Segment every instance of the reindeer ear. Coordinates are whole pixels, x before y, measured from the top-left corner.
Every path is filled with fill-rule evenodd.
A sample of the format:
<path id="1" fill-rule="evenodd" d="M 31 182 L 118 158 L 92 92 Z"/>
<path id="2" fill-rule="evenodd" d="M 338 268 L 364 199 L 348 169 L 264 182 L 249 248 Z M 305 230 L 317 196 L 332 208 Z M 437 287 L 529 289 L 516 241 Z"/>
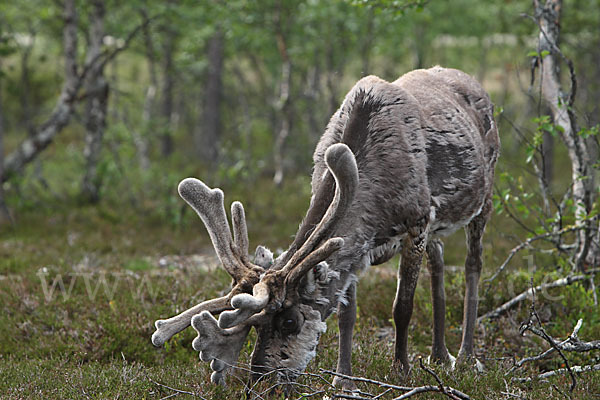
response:
<path id="1" fill-rule="evenodd" d="M 259 244 L 256 249 L 254 259 L 254 264 L 258 265 L 265 269 L 269 269 L 273 265 L 274 259 L 273 253 L 267 248 Z"/>

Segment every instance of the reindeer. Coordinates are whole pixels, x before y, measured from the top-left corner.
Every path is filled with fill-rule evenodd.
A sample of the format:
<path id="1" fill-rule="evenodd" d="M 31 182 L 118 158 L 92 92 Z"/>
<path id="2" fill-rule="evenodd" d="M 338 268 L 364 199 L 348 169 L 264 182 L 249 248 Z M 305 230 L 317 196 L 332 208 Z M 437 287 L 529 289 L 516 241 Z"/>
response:
<path id="1" fill-rule="evenodd" d="M 253 263 L 248 253 L 248 236 L 243 205 L 235 201 L 231 206 L 233 237 L 225 213 L 223 192 L 192 178 L 184 179 L 178 187 L 179 194 L 197 213 L 205 224 L 219 259 L 233 279 L 231 291 L 223 297 L 205 301 L 170 319 L 156 321 L 152 341 L 157 347 L 191 324 L 198 334 L 192 345 L 203 361 L 211 362 L 213 383 L 223 382 L 227 369 L 235 364 L 251 327 L 257 330 L 257 339 L 251 359 L 253 377 L 273 370 L 282 378 L 293 379 L 303 371 L 314 356 L 320 336 L 326 329 L 325 320 L 337 310 L 339 322 L 339 355 L 336 372 L 351 375 L 352 333 L 356 318 L 356 287 L 359 274 L 370 266 L 383 263 L 399 252 L 401 256 L 393 315 L 396 327 L 394 360 L 405 374 L 410 368 L 408 353 L 408 328 L 413 308 L 413 299 L 423 255 L 427 253 L 427 265 L 431 275 L 431 292 L 433 307 L 433 342 L 431 360 L 445 364 L 454 363 L 444 339 L 445 307 L 443 244 L 439 238 L 465 227 L 467 250 L 465 266 L 466 279 L 462 341 L 458 356 L 459 361 L 475 363 L 473 338 L 478 306 L 478 283 L 482 266 L 482 236 L 492 208 L 491 201 L 494 168 L 499 152 L 499 140 L 490 97 L 473 78 L 458 70 L 435 67 L 430 69 L 413 71 L 390 83 L 374 76 L 365 77 L 354 86 L 330 121 L 316 148 L 312 178 L 312 197 L 305 217 L 289 249 L 275 259 L 269 251 L 259 245 Z M 352 389 L 352 382 L 335 378 L 334 384 Z"/>

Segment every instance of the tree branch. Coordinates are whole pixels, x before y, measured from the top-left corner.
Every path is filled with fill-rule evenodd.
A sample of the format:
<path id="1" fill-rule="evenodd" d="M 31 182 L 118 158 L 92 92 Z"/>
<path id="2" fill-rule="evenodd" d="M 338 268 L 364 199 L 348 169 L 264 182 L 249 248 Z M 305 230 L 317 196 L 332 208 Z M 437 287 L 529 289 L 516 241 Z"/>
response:
<path id="1" fill-rule="evenodd" d="M 508 256 L 493 275 L 489 278 L 484 280 L 485 283 L 488 283 L 488 288 L 489 290 L 489 285 L 493 280 L 497 278 L 500 273 L 505 269 L 508 264 L 517 253 L 523 249 L 529 246 L 532 242 L 550 237 L 559 236 L 569 232 L 585 229 L 585 226 L 577 225 L 573 226 L 569 226 L 555 232 L 549 232 L 531 237 L 518 245 L 511 250 Z"/>
<path id="2" fill-rule="evenodd" d="M 70 24 L 76 24 L 73 16 L 66 18 L 65 34 L 65 57 L 66 63 L 65 80 L 58 100 L 51 114 L 45 122 L 38 128 L 36 133 L 21 142 L 14 151 L 5 158 L 3 167 L 2 182 L 6 181 L 10 176 L 22 170 L 24 166 L 36 158 L 38 154 L 48 147 L 55 137 L 69 122 L 75 110 L 75 106 L 78 100 L 77 95 L 90 70 L 99 66 L 103 66 L 114 58 L 119 53 L 128 47 L 135 36 L 142 28 L 157 17 L 150 18 L 146 20 L 131 31 L 127 37 L 123 46 L 101 53 L 87 62 L 78 74 L 76 63 L 70 58 L 74 56 L 74 45 L 76 48 L 76 32 Z"/>
<path id="3" fill-rule="evenodd" d="M 371 379 L 360 377 L 351 376 L 324 369 L 320 369 L 320 372 L 330 375 L 335 376 L 354 381 L 367 383 L 376 385 L 383 388 L 387 388 L 404 392 L 401 396 L 394 398 L 394 400 L 402 400 L 424 392 L 436 392 L 444 394 L 453 399 L 469 400 L 470 398 L 467 394 L 448 386 L 438 386 L 428 385 L 417 387 L 400 386 L 387 383 Z"/>
<path id="4" fill-rule="evenodd" d="M 510 308 L 527 299 L 532 297 L 534 292 L 558 287 L 566 286 L 579 281 L 587 280 L 594 274 L 600 271 L 600 269 L 593 269 L 587 271 L 585 274 L 570 276 L 556 280 L 552 282 L 539 285 L 534 288 L 530 288 L 503 304 L 499 307 L 485 314 L 477 319 L 477 323 L 481 323 L 484 319 L 494 319 L 507 312 Z"/>

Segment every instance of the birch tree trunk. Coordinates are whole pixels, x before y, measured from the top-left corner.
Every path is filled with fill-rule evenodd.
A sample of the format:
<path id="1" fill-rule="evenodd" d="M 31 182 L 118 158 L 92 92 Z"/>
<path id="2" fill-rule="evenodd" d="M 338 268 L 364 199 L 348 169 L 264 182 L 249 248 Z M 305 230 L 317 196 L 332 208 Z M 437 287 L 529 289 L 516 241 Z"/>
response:
<path id="1" fill-rule="evenodd" d="M 540 29 L 538 47 L 538 54 L 540 54 L 541 84 L 542 97 L 549 107 L 555 124 L 561 128 L 561 139 L 566 145 L 572 168 L 572 194 L 576 209 L 575 213 L 577 222 L 581 223 L 583 219 L 591 210 L 593 199 L 593 192 L 595 187 L 591 161 L 585 140 L 580 136 L 572 106 L 576 90 L 576 82 L 572 65 L 569 65 L 570 69 L 572 86 L 570 91 L 565 95 L 561 86 L 559 65 L 560 59 L 564 57 L 558 48 L 560 28 L 560 16 L 562 8 L 562 0 L 546 0 L 544 5 L 540 0 L 533 0 L 535 16 Z M 578 232 L 578 246 L 575 258 L 577 270 L 584 270 L 586 259 L 594 233 L 589 229 L 585 229 Z"/>
<path id="2" fill-rule="evenodd" d="M 58 100 L 49 118 L 39 127 L 34 135 L 29 137 L 19 144 L 17 148 L 4 159 L 3 166 L 2 182 L 6 181 L 10 175 L 19 171 L 49 145 L 57 134 L 69 123 L 73 111 L 77 93 L 81 85 L 81 81 L 77 73 L 77 16 L 75 4 L 75 0 L 64 0 L 64 6 L 63 17 L 64 21 L 63 38 L 65 73 L 65 80 Z"/>
<path id="3" fill-rule="evenodd" d="M 276 21 L 276 36 L 277 44 L 282 63 L 281 68 L 279 95 L 275 108 L 280 116 L 280 123 L 279 128 L 274 145 L 274 151 L 275 171 L 273 181 L 275 185 L 280 186 L 283 180 L 284 174 L 284 146 L 291 129 L 291 105 L 290 101 L 291 79 L 291 71 L 292 67 L 290 58 L 287 49 L 286 39 L 282 29 L 282 11 L 281 9 L 283 4 L 279 3 Z"/>
<path id="4" fill-rule="evenodd" d="M 148 133 L 151 128 L 152 122 L 152 116 L 155 111 L 156 105 L 156 96 L 158 85 L 158 81 L 156 69 L 156 56 L 151 34 L 150 27 L 146 24 L 143 28 L 143 34 L 144 44 L 149 74 L 150 82 L 147 88 L 142 111 L 142 127 L 141 131 L 133 131 L 133 138 L 137 153 L 139 165 L 142 170 L 146 170 L 150 167 L 148 137 Z M 144 21 L 150 21 L 146 11 L 142 9 L 141 13 Z"/>
<path id="5" fill-rule="evenodd" d="M 4 190 L 3 182 L 4 182 L 3 176 L 4 152 L 4 141 L 3 143 L 4 125 L 3 109 L 2 100 L 2 79 L 0 79 L 0 227 L 4 225 L 7 222 L 12 222 L 11 216 L 5 201 Z M 0 63 L 0 72 L 2 67 Z"/>
<path id="6" fill-rule="evenodd" d="M 33 112 L 31 102 L 31 80 L 30 61 L 31 55 L 36 39 L 36 32 L 30 28 L 28 35 L 31 39 L 29 43 L 25 43 L 21 46 L 21 67 L 20 82 L 21 86 L 20 99 L 21 107 L 23 111 L 23 126 L 31 137 L 35 134 L 35 127 L 33 121 Z"/>
<path id="7" fill-rule="evenodd" d="M 96 63 L 91 68 L 84 85 L 87 98 L 84 121 L 86 132 L 84 154 L 86 166 L 82 184 L 82 196 L 87 202 L 96 203 L 100 198 L 100 181 L 97 171 L 98 162 L 100 158 L 104 133 L 106 126 L 109 86 L 104 75 L 104 63 Z M 104 34 L 104 27 L 105 7 L 104 0 L 94 0 L 90 17 L 89 46 L 86 55 L 86 64 L 91 64 L 93 60 L 99 57 L 101 53 Z"/>
<path id="8" fill-rule="evenodd" d="M 173 108 L 173 93 L 175 81 L 173 57 L 174 57 L 176 33 L 172 27 L 168 26 L 165 29 L 165 41 L 163 47 L 163 58 L 164 62 L 163 67 L 162 97 L 161 112 L 160 112 L 163 122 L 161 138 L 161 154 L 165 157 L 170 156 L 174 149 L 172 134 Z"/>
<path id="9" fill-rule="evenodd" d="M 98 57 L 85 64 L 78 73 L 77 52 L 77 16 L 75 0 L 63 0 L 63 18 L 64 22 L 63 37 L 65 77 L 61 92 L 49 117 L 36 130 L 35 134 L 22 141 L 12 153 L 5 157 L 3 164 L 3 173 L 1 179 L 3 183 L 13 174 L 22 170 L 24 166 L 36 158 L 42 151 L 48 147 L 55 137 L 69 122 L 78 99 L 77 95 L 83 83 L 90 71 L 100 65 L 102 68 L 122 51 L 126 49 L 139 31 L 150 22 L 149 20 L 138 26 L 129 33 L 125 40 L 123 45 L 116 48 L 112 51 L 103 53 Z"/>
<path id="10" fill-rule="evenodd" d="M 208 70 L 204 87 L 202 122 L 198 123 L 195 132 L 196 153 L 207 165 L 211 169 L 217 162 L 219 155 L 219 146 L 221 134 L 221 102 L 223 94 L 222 83 L 224 56 L 224 36 L 222 30 L 218 29 L 208 41 L 207 57 L 208 59 Z"/>

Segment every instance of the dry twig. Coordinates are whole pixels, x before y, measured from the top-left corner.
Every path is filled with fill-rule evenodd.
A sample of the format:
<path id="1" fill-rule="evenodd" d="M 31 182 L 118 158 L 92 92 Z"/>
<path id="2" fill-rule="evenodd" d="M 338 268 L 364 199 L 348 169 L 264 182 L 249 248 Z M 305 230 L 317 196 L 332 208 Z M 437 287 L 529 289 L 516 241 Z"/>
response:
<path id="1" fill-rule="evenodd" d="M 499 307 L 489 312 L 478 318 L 477 322 L 480 323 L 486 319 L 494 319 L 507 312 L 511 308 L 523 301 L 529 298 L 532 298 L 534 291 L 540 291 L 558 287 L 567 286 L 576 282 L 589 279 L 594 274 L 600 272 L 600 269 L 591 269 L 584 274 L 578 275 L 573 275 L 544 284 L 539 285 L 534 288 L 530 288 L 503 304 Z"/>
<path id="2" fill-rule="evenodd" d="M 529 382 L 535 379 L 545 379 L 553 376 L 565 374 L 570 371 L 566 368 L 561 368 L 556 370 L 546 372 L 533 377 L 516 378 L 512 378 L 513 381 L 518 382 Z M 571 373 L 579 373 L 591 371 L 600 371 L 600 364 L 593 364 L 595 365 L 577 366 L 570 367 Z"/>
<path id="3" fill-rule="evenodd" d="M 583 320 L 579 319 L 570 336 L 566 339 L 562 341 L 550 337 L 553 342 L 554 342 L 555 346 L 538 355 L 524 358 L 518 362 L 506 373 L 507 375 L 528 362 L 544 359 L 556 352 L 555 347 L 562 351 L 573 352 L 585 352 L 593 350 L 600 350 L 600 340 L 596 340 L 588 342 L 581 341 L 578 336 L 578 332 L 582 325 Z M 539 334 L 534 331 L 531 331 L 537 334 Z"/>
<path id="4" fill-rule="evenodd" d="M 470 400 L 470 397 L 466 394 L 458 390 L 448 386 L 439 386 L 427 385 L 416 387 L 400 386 L 362 377 L 351 376 L 324 369 L 320 369 L 321 372 L 330 375 L 340 377 L 344 379 L 376 385 L 380 387 L 405 392 L 400 396 L 393 399 L 396 400 L 402 400 L 421 393 L 432 392 L 436 392 L 444 394 L 453 399 L 466 400 Z M 438 380 L 439 376 L 435 379 Z"/>
<path id="5" fill-rule="evenodd" d="M 173 397 L 174 397 L 180 394 L 184 394 L 189 395 L 193 397 L 198 397 L 205 400 L 203 397 L 195 393 L 178 389 L 169 386 L 158 382 L 149 377 L 147 377 L 148 380 L 154 384 L 161 387 L 165 388 L 174 392 L 174 393 L 162 398 L 161 400 L 166 399 Z"/>
<path id="6" fill-rule="evenodd" d="M 508 256 L 493 275 L 489 278 L 483 281 L 488 284 L 486 291 L 489 290 L 491 282 L 498 277 L 501 272 L 505 269 L 508 264 L 517 253 L 525 248 L 529 247 L 532 242 L 543 239 L 546 239 L 550 237 L 559 236 L 569 232 L 581 230 L 586 228 L 586 226 L 577 225 L 573 226 L 566 227 L 555 232 L 548 232 L 531 237 L 521 243 L 515 247 L 511 250 Z"/>

